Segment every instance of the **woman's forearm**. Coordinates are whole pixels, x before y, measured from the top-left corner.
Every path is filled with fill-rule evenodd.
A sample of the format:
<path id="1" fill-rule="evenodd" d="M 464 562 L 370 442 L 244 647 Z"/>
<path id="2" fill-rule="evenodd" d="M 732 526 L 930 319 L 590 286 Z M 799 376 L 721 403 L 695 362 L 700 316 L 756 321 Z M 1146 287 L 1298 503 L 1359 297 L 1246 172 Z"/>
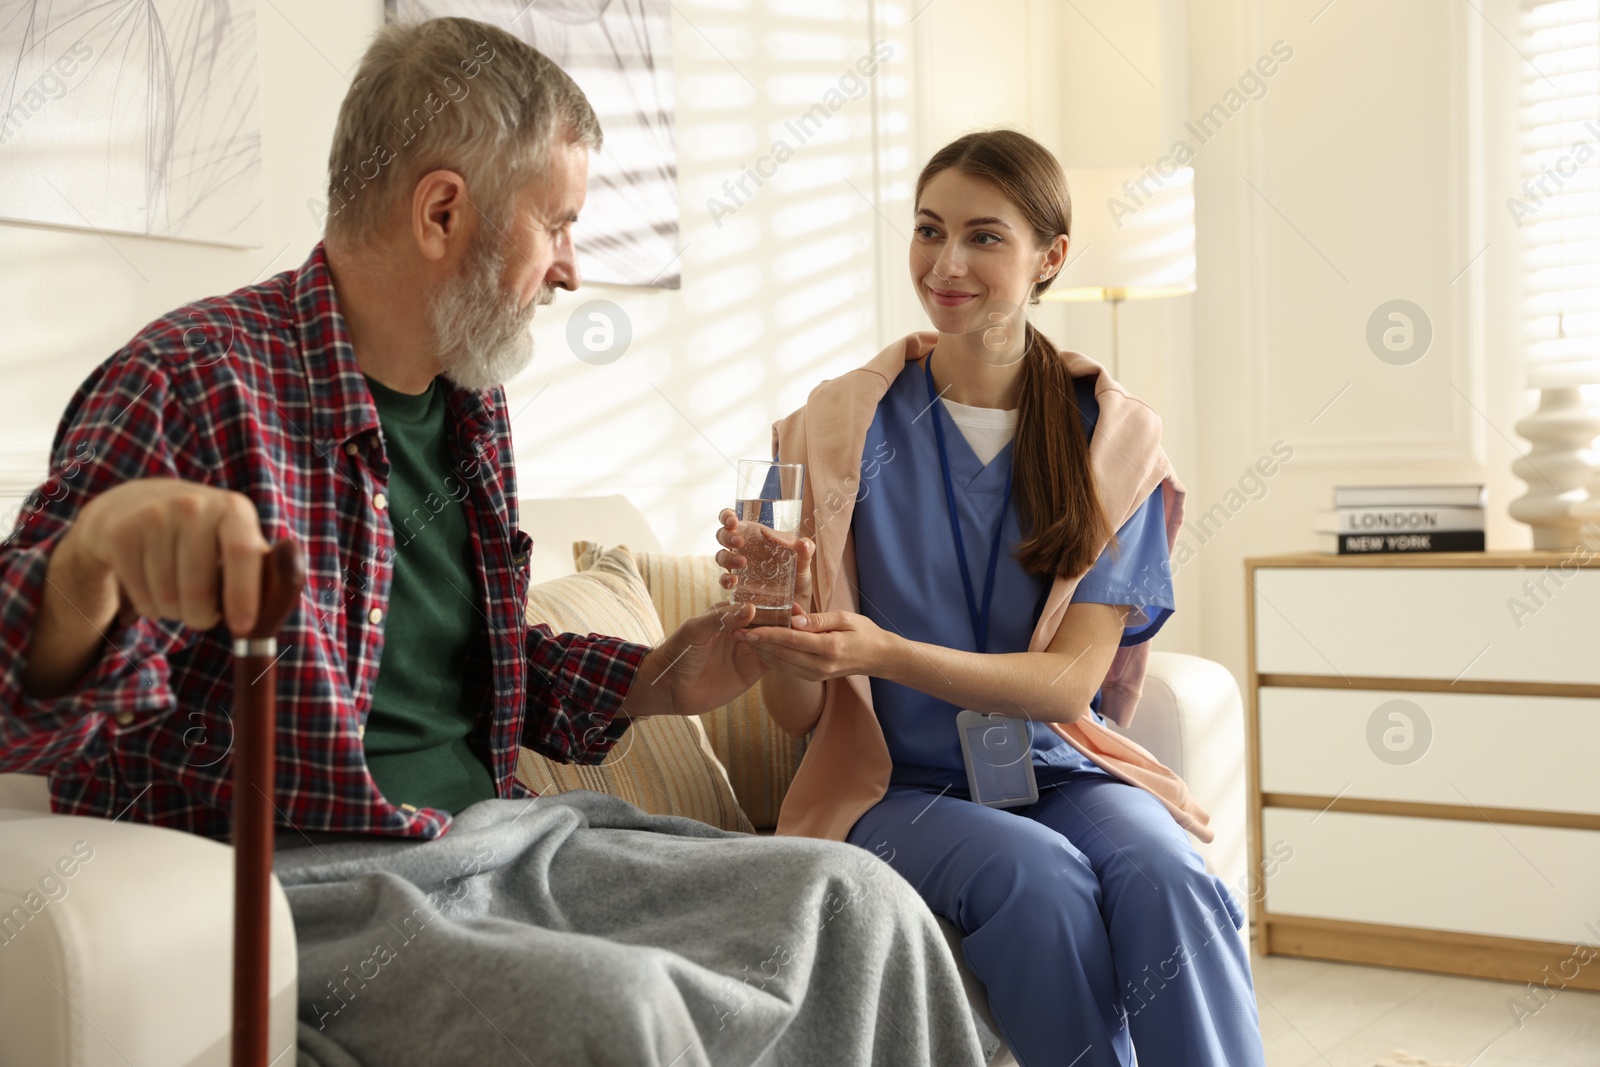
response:
<path id="1" fill-rule="evenodd" d="M 851 612 L 813 614 L 793 628 L 754 628 L 742 639 L 772 644 L 760 653 L 771 669 L 761 680 L 769 713 L 790 733 L 799 737 L 814 726 L 823 709 L 823 685 L 805 678 L 837 678 L 860 675 L 892 681 L 959 707 L 1040 721 L 1069 723 L 1083 715 L 1104 679 L 1118 650 L 1129 608 L 1088 602 L 1069 605 L 1047 650 L 1016 653 L 976 653 L 910 640 Z"/>
<path id="2" fill-rule="evenodd" d="M 1089 642 L 1076 652 L 974 653 L 896 637 L 890 643 L 877 675 L 966 709 L 1040 721 L 1071 722 L 1086 712 L 1117 648 Z"/>
<path id="3" fill-rule="evenodd" d="M 804 679 L 770 670 L 760 681 L 762 700 L 768 712 L 786 732 L 800 738 L 814 727 L 822 712 L 824 689 L 823 683 Z"/>

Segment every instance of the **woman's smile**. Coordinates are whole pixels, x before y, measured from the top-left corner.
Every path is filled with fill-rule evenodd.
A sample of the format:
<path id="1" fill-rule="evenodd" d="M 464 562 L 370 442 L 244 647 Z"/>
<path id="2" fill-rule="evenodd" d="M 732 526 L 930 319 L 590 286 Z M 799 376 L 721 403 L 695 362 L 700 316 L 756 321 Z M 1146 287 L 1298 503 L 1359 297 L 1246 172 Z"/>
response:
<path id="1" fill-rule="evenodd" d="M 977 294 L 956 290 L 945 290 L 928 285 L 928 290 L 935 302 L 944 307 L 954 307 L 959 306 L 976 297 Z"/>

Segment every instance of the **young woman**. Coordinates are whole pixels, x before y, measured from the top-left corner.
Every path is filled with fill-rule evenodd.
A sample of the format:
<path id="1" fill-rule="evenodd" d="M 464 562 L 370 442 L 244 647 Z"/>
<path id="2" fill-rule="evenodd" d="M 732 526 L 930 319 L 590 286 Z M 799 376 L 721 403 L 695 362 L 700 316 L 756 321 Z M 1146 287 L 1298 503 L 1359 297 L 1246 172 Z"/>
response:
<path id="1" fill-rule="evenodd" d="M 880 855 L 965 934 L 963 955 L 987 988 L 992 1014 L 1023 1067 L 1127 1065 L 1136 1046 L 1140 1067 L 1248 1067 L 1264 1063 L 1239 905 L 1188 842 L 1186 829 L 1209 841 L 1207 819 L 1172 772 L 1103 723 L 1125 722 L 1138 698 L 1149 641 L 1173 610 L 1170 557 L 1184 494 L 1160 445 L 1160 420 L 1087 357 L 1059 351 L 1026 321 L 1022 309 L 1047 289 L 1067 259 L 1071 203 L 1059 162 L 1036 141 L 1011 130 L 967 134 L 939 151 L 918 176 L 910 278 L 936 331 L 897 341 L 865 367 L 819 385 L 803 408 L 774 427 L 775 455 L 808 465 L 793 625 L 739 631 L 771 669 L 761 684 L 768 710 L 789 733 L 812 738 L 783 808 L 778 831 L 848 840 Z M 1014 761 L 1031 765 L 1039 799 L 1016 808 L 973 802 L 956 717 L 963 708 L 1022 722 Z M 717 558 L 729 588 L 745 562 L 733 512 L 723 512 Z"/>

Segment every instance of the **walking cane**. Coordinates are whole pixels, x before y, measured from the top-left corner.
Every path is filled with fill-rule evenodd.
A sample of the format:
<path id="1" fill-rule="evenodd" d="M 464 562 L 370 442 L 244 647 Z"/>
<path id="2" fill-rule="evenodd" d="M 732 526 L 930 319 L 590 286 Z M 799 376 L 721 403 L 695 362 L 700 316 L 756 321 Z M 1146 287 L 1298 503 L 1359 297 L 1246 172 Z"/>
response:
<path id="1" fill-rule="evenodd" d="M 256 623 L 245 637 L 234 638 L 233 842 L 235 854 L 234 956 L 231 1067 L 265 1067 L 268 1062 L 271 873 L 274 850 L 275 665 L 278 658 L 277 635 L 298 602 L 305 580 L 304 561 L 298 543 L 286 538 L 275 544 L 263 560 L 261 592 Z"/>

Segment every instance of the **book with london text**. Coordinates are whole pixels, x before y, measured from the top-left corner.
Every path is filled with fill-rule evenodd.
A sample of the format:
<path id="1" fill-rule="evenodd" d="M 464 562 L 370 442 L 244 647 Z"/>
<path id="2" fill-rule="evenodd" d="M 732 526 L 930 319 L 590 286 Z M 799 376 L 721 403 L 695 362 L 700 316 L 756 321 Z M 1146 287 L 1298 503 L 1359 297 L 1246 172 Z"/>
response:
<path id="1" fill-rule="evenodd" d="M 1392 507 L 1344 508 L 1329 509 L 1317 513 L 1315 530 L 1319 533 L 1393 533 L 1468 530 L 1483 531 L 1486 527 L 1486 510 L 1482 508 L 1449 507 L 1396 506 Z"/>

